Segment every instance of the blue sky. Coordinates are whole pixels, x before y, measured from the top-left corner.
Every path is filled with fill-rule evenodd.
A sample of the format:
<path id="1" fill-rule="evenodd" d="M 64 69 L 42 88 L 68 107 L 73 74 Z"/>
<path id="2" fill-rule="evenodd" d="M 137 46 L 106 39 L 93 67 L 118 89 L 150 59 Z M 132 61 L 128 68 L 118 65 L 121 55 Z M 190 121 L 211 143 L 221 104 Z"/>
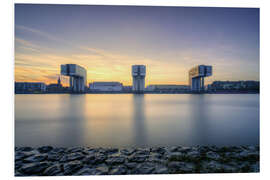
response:
<path id="1" fill-rule="evenodd" d="M 125 84 L 131 84 L 130 68 L 131 64 L 145 64 L 147 68 L 146 84 L 188 84 L 188 70 L 196 65 L 203 64 L 213 65 L 213 76 L 207 79 L 206 84 L 216 80 L 259 80 L 259 8 L 223 8 L 159 7 L 113 6 L 65 5 L 43 5 L 15 4 L 15 81 L 44 81 L 48 83 L 55 81 L 59 71 L 60 63 L 77 63 L 87 68 L 88 82 L 97 81 L 119 81 Z"/>

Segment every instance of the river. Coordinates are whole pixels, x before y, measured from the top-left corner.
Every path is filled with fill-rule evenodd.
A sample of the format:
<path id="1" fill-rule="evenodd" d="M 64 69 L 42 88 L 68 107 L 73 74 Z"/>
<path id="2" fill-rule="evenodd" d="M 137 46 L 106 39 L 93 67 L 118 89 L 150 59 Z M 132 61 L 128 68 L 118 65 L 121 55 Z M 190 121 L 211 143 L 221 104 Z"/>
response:
<path id="1" fill-rule="evenodd" d="M 228 145 L 259 145 L 259 94 L 146 94 L 144 95 L 122 94 L 18 94 L 15 97 L 15 146 L 36 146 L 48 145 L 60 147 L 80 146 L 97 147 L 144 147 L 180 145 L 184 146 L 203 145 L 215 145 L 219 146 Z"/>

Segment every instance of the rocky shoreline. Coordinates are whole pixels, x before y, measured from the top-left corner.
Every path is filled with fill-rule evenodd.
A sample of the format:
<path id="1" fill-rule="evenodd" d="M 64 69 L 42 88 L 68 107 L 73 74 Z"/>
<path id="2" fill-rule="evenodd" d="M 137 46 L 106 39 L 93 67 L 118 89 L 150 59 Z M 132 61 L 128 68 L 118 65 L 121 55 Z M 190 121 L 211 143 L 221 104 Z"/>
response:
<path id="1" fill-rule="evenodd" d="M 111 175 L 134 174 L 171 174 L 194 173 L 232 173 L 259 172 L 259 146 L 237 146 L 225 147 L 207 146 L 185 147 L 180 146 L 168 147 L 142 148 L 127 148 L 123 149 L 111 148 L 98 148 L 82 147 L 58 148 L 49 146 L 37 147 L 39 148 L 25 147 L 15 147 L 15 176 L 53 176 L 76 175 Z"/>

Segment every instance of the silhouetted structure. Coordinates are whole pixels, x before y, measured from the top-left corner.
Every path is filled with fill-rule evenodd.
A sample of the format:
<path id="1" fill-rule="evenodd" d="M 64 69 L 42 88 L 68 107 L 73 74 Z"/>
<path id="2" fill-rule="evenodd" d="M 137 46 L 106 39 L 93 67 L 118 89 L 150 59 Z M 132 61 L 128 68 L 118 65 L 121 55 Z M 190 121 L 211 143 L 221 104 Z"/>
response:
<path id="1" fill-rule="evenodd" d="M 189 71 L 189 83 L 191 91 L 196 92 L 203 92 L 204 90 L 204 77 L 207 77 L 212 75 L 212 66 L 200 65 L 193 68 Z"/>
<path id="2" fill-rule="evenodd" d="M 134 93 L 143 93 L 145 89 L 145 81 L 146 69 L 145 65 L 134 65 L 132 66 L 132 70 L 133 84 L 132 89 Z"/>
<path id="3" fill-rule="evenodd" d="M 63 64 L 65 65 L 61 65 L 61 74 L 67 76 L 69 76 L 70 80 L 70 88 L 72 92 L 84 92 L 87 80 L 87 73 L 86 69 L 78 65 L 74 64 Z"/>
<path id="4" fill-rule="evenodd" d="M 166 93 L 170 93 L 170 92 L 174 93 L 179 92 L 188 92 L 190 88 L 188 87 L 190 86 L 184 85 L 178 85 L 162 84 L 158 84 L 156 85 L 148 85 L 146 89 L 145 90 L 145 91 L 150 92 L 157 92 L 162 93 L 162 92 Z"/>
<path id="5" fill-rule="evenodd" d="M 213 83 L 208 85 L 207 87 L 207 91 L 210 92 L 259 92 L 259 88 L 260 84 L 259 81 L 214 81 Z"/>
<path id="6" fill-rule="evenodd" d="M 123 88 L 122 84 L 119 82 L 92 82 L 94 83 L 89 83 L 89 90 L 92 92 L 98 91 L 101 92 L 121 92 Z"/>
<path id="7" fill-rule="evenodd" d="M 64 87 L 62 86 L 60 76 L 59 77 L 56 85 L 55 83 L 54 83 L 47 85 L 47 92 L 49 92 L 54 93 L 52 92 L 56 93 L 60 93 L 64 91 Z"/>
<path id="8" fill-rule="evenodd" d="M 45 92 L 46 90 L 46 84 L 41 82 L 15 82 L 15 93 L 38 93 Z"/>

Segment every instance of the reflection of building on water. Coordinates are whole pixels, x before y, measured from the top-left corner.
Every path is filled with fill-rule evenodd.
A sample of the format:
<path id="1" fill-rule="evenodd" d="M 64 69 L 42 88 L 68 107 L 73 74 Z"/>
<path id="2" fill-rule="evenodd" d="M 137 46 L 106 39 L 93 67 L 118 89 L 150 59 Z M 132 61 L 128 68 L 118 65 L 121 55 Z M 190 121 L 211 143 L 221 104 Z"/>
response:
<path id="1" fill-rule="evenodd" d="M 146 133 L 145 114 L 145 104 L 144 95 L 142 94 L 133 94 L 133 112 L 134 130 L 135 135 L 134 144 L 137 146 L 145 146 L 147 145 L 146 138 L 147 134 Z"/>
<path id="2" fill-rule="evenodd" d="M 210 142 L 209 136 L 208 123 L 209 119 L 208 114 L 209 112 L 208 105 L 211 105 L 205 100 L 207 99 L 205 95 L 190 95 L 190 104 L 189 102 L 190 108 L 190 119 L 193 125 L 192 128 L 193 130 L 191 136 L 193 136 L 192 140 L 191 138 L 192 143 L 191 145 L 201 144 L 208 145 L 208 142 Z"/>
<path id="3" fill-rule="evenodd" d="M 64 106 L 61 117 L 60 121 L 66 125 L 62 126 L 59 127 L 63 127 L 63 129 L 59 129 L 59 136 L 61 136 L 60 141 L 65 141 L 63 142 L 59 142 L 66 146 L 78 146 L 83 144 L 84 138 L 84 132 L 85 128 L 84 124 L 85 120 L 83 115 L 86 111 L 85 107 L 86 103 L 86 96 L 83 94 L 70 94 L 72 95 L 64 96 L 60 96 L 62 102 L 66 102 L 61 106 Z"/>

